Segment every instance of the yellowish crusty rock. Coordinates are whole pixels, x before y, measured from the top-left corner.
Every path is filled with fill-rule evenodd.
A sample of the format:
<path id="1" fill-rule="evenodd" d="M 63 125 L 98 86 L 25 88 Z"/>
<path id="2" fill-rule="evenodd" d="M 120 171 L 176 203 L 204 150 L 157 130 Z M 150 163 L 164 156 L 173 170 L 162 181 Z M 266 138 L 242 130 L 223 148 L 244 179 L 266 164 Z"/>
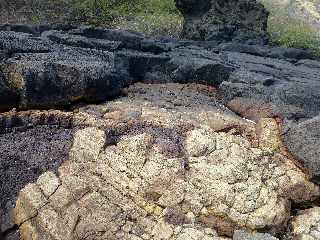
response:
<path id="1" fill-rule="evenodd" d="M 22 240 L 35 239 L 96 239 L 124 239 L 177 240 L 188 239 L 193 240 L 222 239 L 220 234 L 230 238 L 236 229 L 257 230 L 269 229 L 274 233 L 280 232 L 285 228 L 290 217 L 290 202 L 311 201 L 320 196 L 319 187 L 310 182 L 307 176 L 278 150 L 279 132 L 272 119 L 264 119 L 269 124 L 263 124 L 255 136 L 256 125 L 237 116 L 219 104 L 214 97 L 208 95 L 193 86 L 175 85 L 158 85 L 152 86 L 137 84 L 129 89 L 128 96 L 105 104 L 99 119 L 99 114 L 93 115 L 80 109 L 75 121 L 90 119 L 88 127 L 78 130 L 74 137 L 74 143 L 70 153 L 70 159 L 61 166 L 57 175 L 46 173 L 35 183 L 29 185 L 20 192 L 16 208 L 16 223 L 21 224 Z M 215 128 L 213 115 L 225 119 L 226 127 Z M 106 112 L 121 111 L 117 118 L 106 117 Z M 46 190 L 47 194 L 37 191 L 42 188 Z M 271 140 L 263 136 L 272 136 Z"/>
<path id="2" fill-rule="evenodd" d="M 293 234 L 297 240 L 316 240 L 320 239 L 320 207 L 316 207 L 309 209 L 299 212 L 297 216 L 293 219 L 291 225 L 292 223 Z"/>

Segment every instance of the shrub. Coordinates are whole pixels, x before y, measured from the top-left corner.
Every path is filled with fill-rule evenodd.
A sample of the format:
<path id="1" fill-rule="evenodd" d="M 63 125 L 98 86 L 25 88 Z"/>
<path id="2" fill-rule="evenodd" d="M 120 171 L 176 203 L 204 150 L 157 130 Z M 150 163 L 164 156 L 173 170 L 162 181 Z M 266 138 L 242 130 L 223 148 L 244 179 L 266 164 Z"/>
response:
<path id="1" fill-rule="evenodd" d="M 261 0 L 261 1 L 266 7 L 270 11 L 270 15 L 269 19 L 268 28 L 271 38 L 271 43 L 282 46 L 287 47 L 299 48 L 312 50 L 316 54 L 320 56 L 320 35 L 307 21 L 303 22 L 299 20 L 294 19 L 290 14 L 291 9 L 289 4 L 284 4 L 283 6 L 275 4 L 275 1 Z"/>
<path id="2" fill-rule="evenodd" d="M 284 24 L 278 23 L 273 23 L 269 25 L 269 30 L 272 42 L 278 45 L 289 47 L 307 49 L 314 51 L 318 55 L 320 55 L 320 35 L 316 32 L 309 26 L 306 24 L 299 22 L 291 21 L 293 22 L 288 22 Z"/>

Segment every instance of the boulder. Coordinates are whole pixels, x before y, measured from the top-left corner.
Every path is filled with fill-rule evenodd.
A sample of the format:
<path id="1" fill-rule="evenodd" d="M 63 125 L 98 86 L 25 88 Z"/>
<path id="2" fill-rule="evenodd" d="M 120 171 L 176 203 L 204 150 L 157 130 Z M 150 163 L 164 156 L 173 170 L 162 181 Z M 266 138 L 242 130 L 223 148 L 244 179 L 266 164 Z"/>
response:
<path id="1" fill-rule="evenodd" d="M 284 140 L 289 150 L 309 171 L 314 181 L 320 184 L 320 163 L 319 159 L 320 153 L 320 116 L 311 119 L 300 123 L 292 125 L 289 130 L 284 133 Z"/>
<path id="2" fill-rule="evenodd" d="M 223 43 L 219 45 L 219 49 L 222 51 L 238 52 L 242 53 L 246 53 L 252 55 L 271 58 L 282 59 L 291 61 L 296 62 L 297 60 L 308 59 L 314 59 L 317 57 L 309 50 L 291 48 L 287 48 L 264 45 L 257 45 L 232 42 L 228 42 L 230 43 Z"/>
<path id="3" fill-rule="evenodd" d="M 21 28 L 13 27 L 8 29 L 17 31 L 0 31 L 0 69 L 3 76 L 0 76 L 2 96 L 7 102 L 0 104 L 2 110 L 8 110 L 14 107 L 21 108 L 45 108 L 65 106 L 80 101 L 99 101 L 119 95 L 121 88 L 127 86 L 133 82 L 142 81 L 150 83 L 169 82 L 188 83 L 201 83 L 220 88 L 224 95 L 227 103 L 247 99 L 241 106 L 253 109 L 251 104 L 247 105 L 250 101 L 260 103 L 253 108 L 263 116 L 279 116 L 290 119 L 299 119 L 313 117 L 319 113 L 319 64 L 307 51 L 245 44 L 241 43 L 226 43 L 218 45 L 218 41 L 200 41 L 171 39 L 163 37 L 151 38 L 138 33 L 100 28 L 84 27 L 76 29 L 60 28 L 53 30 L 42 31 L 40 36 L 19 32 Z M 250 110 L 248 118 L 255 119 L 254 112 Z M 242 110 L 237 110 L 233 103 L 233 110 L 245 114 Z"/>
<path id="4" fill-rule="evenodd" d="M 162 64 L 156 64 L 145 74 L 144 81 L 149 82 L 164 82 L 187 83 L 196 83 L 208 85 L 216 87 L 220 85 L 223 82 L 228 80 L 230 75 L 234 69 L 233 65 L 225 62 L 218 54 L 202 48 L 194 46 L 195 47 L 180 47 L 169 52 L 158 55 L 168 58 L 166 62 Z"/>
<path id="5" fill-rule="evenodd" d="M 256 0 L 176 0 L 176 5 L 184 17 L 184 23 L 182 37 L 195 40 L 217 40 L 223 42 L 229 41 L 253 43 L 263 44 L 267 42 L 267 29 L 268 13 L 262 4 L 256 2 Z"/>
<path id="6" fill-rule="evenodd" d="M 87 38 L 83 36 L 68 34 L 55 30 L 51 30 L 43 33 L 42 32 L 42 37 L 47 38 L 53 42 L 69 46 L 79 47 L 82 48 L 86 48 L 102 50 L 109 51 L 114 51 L 120 48 L 122 42 L 116 41 L 111 41 L 103 39 Z"/>
<path id="7" fill-rule="evenodd" d="M 71 34 L 80 35 L 88 38 L 103 39 L 113 41 L 118 41 L 122 43 L 122 47 L 125 48 L 130 49 L 139 50 L 141 46 L 141 41 L 143 41 L 145 37 L 144 35 L 136 32 L 130 31 L 117 30 L 100 28 L 86 27 L 81 27 L 83 28 L 75 29 L 68 32 Z"/>
<path id="8" fill-rule="evenodd" d="M 54 23 L 52 24 L 30 25 L 28 24 L 1 24 L 0 26 L 0 30 L 3 31 L 9 31 L 25 33 L 31 34 L 39 36 L 42 32 L 50 30 L 60 30 L 67 31 L 75 28 L 76 27 L 69 24 L 56 24 Z"/>
<path id="9" fill-rule="evenodd" d="M 18 107 L 22 109 L 38 108 L 47 108 L 59 106 L 66 106 L 73 102 L 81 100 L 86 101 L 101 101 L 119 94 L 127 79 L 127 77 L 116 72 L 114 68 L 114 57 L 112 53 L 73 48 L 66 48 L 59 51 L 47 53 L 21 54 L 5 61 L 0 67 L 6 81 L 13 91 L 20 96 Z"/>
<path id="10" fill-rule="evenodd" d="M 318 115 L 320 111 L 320 100 L 319 96 L 320 84 L 320 69 L 316 61 L 308 60 L 301 60 L 294 63 L 279 59 L 267 58 L 244 53 L 226 52 L 224 54 L 228 62 L 238 66 L 231 74 L 229 79 L 220 85 L 220 89 L 224 94 L 226 102 L 236 99 L 243 100 L 242 108 L 251 101 L 258 103 L 254 108 L 266 109 L 265 106 L 267 106 L 269 116 L 277 116 L 288 119 L 296 120 L 310 118 Z M 234 112 L 244 111 L 233 108 Z M 253 117 L 251 111 L 250 116 L 244 115 L 246 117 Z M 250 101 L 244 100 L 249 99 Z"/>

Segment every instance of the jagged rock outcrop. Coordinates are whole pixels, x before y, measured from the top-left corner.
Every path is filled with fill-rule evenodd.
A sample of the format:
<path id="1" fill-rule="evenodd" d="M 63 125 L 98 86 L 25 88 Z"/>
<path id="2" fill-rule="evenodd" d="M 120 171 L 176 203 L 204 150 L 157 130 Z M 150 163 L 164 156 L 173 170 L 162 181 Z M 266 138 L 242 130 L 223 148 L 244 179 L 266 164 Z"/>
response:
<path id="1" fill-rule="evenodd" d="M 272 118 L 261 119 L 259 125 L 241 118 L 220 104 L 214 91 L 206 86 L 173 84 L 159 85 L 136 84 L 127 90 L 127 96 L 101 105 L 82 108 L 74 115 L 74 124 L 85 124 L 86 127 L 76 132 L 68 161 L 64 162 L 57 173 L 47 172 L 41 175 L 36 182 L 28 184 L 20 193 L 15 207 L 15 220 L 19 227 L 22 239 L 155 239 L 230 239 L 236 229 L 269 231 L 272 235 L 285 231 L 290 217 L 291 203 L 298 204 L 308 201 L 312 201 L 320 196 L 319 186 L 309 181 L 308 176 L 294 164 L 283 149 L 278 123 Z"/>
<path id="2" fill-rule="evenodd" d="M 256 0 L 180 0 L 176 0 L 176 5 L 184 17 L 184 23 L 182 36 L 189 39 L 198 40 L 215 40 L 219 42 L 231 41 L 253 43 L 263 44 L 267 42 L 267 29 L 268 13 L 262 4 L 256 2 Z"/>
<path id="3" fill-rule="evenodd" d="M 0 69 L 1 83 L 0 87 L 1 97 L 6 98 L 0 104 L 2 111 L 15 107 L 23 109 L 28 108 L 46 108 L 69 105 L 78 101 L 99 101 L 119 95 L 122 88 L 136 81 L 155 82 L 175 82 L 184 83 L 193 82 L 207 84 L 221 88 L 229 102 L 235 98 L 250 98 L 259 99 L 267 104 L 272 105 L 272 113 L 290 118 L 305 118 L 316 116 L 319 112 L 319 61 L 309 60 L 313 57 L 308 51 L 241 44 L 224 44 L 218 45 L 214 42 L 183 41 L 161 38 L 147 38 L 137 33 L 97 28 L 84 27 L 67 31 L 50 30 L 42 32 L 41 37 L 19 32 L 5 31 L 1 32 L 0 47 L 3 54 Z"/>

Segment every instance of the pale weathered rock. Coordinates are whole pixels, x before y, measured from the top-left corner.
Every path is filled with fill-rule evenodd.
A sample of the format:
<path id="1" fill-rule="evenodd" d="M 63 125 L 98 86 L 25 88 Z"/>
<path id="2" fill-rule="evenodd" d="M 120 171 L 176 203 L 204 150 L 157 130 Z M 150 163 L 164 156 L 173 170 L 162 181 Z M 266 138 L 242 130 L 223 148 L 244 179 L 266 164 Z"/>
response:
<path id="1" fill-rule="evenodd" d="M 315 207 L 310 209 L 309 209 L 299 212 L 297 216 L 293 219 L 291 224 L 293 230 L 293 234 L 297 240 L 316 240 L 320 239 L 320 209 L 319 207 Z"/>
<path id="2" fill-rule="evenodd" d="M 278 238 L 276 238 L 269 234 L 257 233 L 250 233 L 245 231 L 237 230 L 234 235 L 233 238 L 233 240 L 278 240 Z"/>
<path id="3" fill-rule="evenodd" d="M 311 201 L 320 196 L 319 187 L 309 181 L 308 176 L 298 168 L 278 148 L 279 134 L 276 124 L 273 119 L 264 119 L 259 128 L 253 123 L 239 117 L 222 106 L 215 100 L 214 93 L 204 86 L 171 84 L 165 85 L 152 85 L 136 84 L 128 89 L 128 96 L 96 107 L 79 109 L 75 117 L 76 123 L 81 118 L 85 122 L 89 118 L 87 127 L 78 131 L 75 135 L 69 161 L 65 162 L 59 169 L 59 174 L 47 173 L 21 191 L 16 207 L 16 221 L 20 226 L 22 240 L 63 239 L 147 239 L 156 240 L 160 239 L 221 240 L 220 235 L 232 237 L 235 230 L 240 228 L 261 231 L 267 229 L 274 234 L 285 230 L 290 216 L 290 202 L 297 203 Z M 229 128 L 218 128 L 212 123 L 217 119 L 224 119 Z M 114 112 L 118 112 L 115 117 L 104 117 Z M 46 189 L 43 195 L 41 188 Z"/>
<path id="4" fill-rule="evenodd" d="M 50 197 L 58 188 L 60 184 L 60 182 L 59 178 L 57 178 L 53 172 L 46 172 L 39 177 L 37 181 L 38 186 L 40 187 L 43 193 L 46 197 Z"/>

